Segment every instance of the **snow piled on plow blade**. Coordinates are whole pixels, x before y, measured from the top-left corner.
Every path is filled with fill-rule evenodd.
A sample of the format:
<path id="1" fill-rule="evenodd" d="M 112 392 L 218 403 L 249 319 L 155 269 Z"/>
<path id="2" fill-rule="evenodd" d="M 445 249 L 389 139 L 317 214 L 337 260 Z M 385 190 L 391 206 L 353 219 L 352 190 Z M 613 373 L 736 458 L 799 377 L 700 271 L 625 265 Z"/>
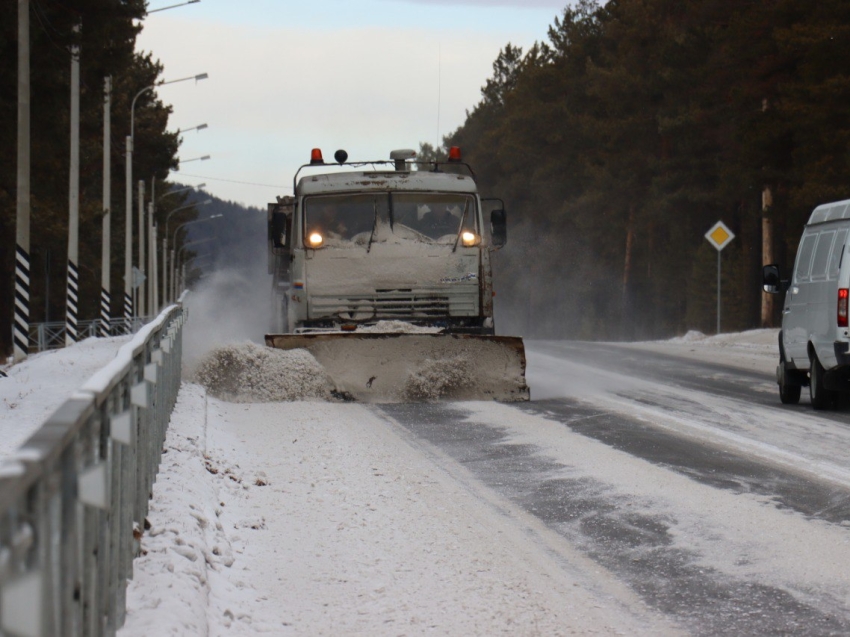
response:
<path id="1" fill-rule="evenodd" d="M 206 354 L 188 376 L 190 380 L 203 386 L 211 395 L 224 401 L 242 403 L 271 402 L 284 402 L 302 400 L 335 400 L 333 383 L 319 363 L 305 350 L 279 351 L 249 342 L 231 344 L 215 348 Z"/>
<path id="2" fill-rule="evenodd" d="M 494 400 L 502 402 L 529 401 L 529 390 L 525 380 L 526 359 L 522 339 L 518 337 L 419 333 L 360 333 L 272 334 L 265 336 L 267 346 L 281 350 L 305 349 L 318 361 L 335 384 L 335 392 L 357 401 L 379 403 L 448 400 Z"/>

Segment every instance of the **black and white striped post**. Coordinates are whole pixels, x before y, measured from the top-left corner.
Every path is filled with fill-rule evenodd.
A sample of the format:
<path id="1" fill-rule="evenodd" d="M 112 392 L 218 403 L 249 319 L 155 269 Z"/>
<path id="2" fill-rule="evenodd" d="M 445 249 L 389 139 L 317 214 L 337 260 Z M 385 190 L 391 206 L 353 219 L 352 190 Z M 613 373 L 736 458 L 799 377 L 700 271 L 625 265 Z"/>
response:
<path id="1" fill-rule="evenodd" d="M 111 77 L 106 77 L 104 81 L 104 111 L 103 134 L 103 182 L 102 205 L 103 209 L 102 232 L 101 284 L 100 323 L 99 336 L 104 337 L 110 336 L 110 322 L 111 300 L 110 290 L 111 282 L 111 159 L 110 155 L 111 141 Z"/>
<path id="2" fill-rule="evenodd" d="M 78 319 L 79 289 L 79 278 L 77 264 L 69 258 L 68 262 L 66 296 L 66 334 L 65 342 L 66 346 L 72 345 L 79 340 Z"/>
<path id="3" fill-rule="evenodd" d="M 29 298 L 30 282 L 30 268 L 29 253 L 20 245 L 16 245 L 15 293 L 13 336 L 14 360 L 19 361 L 25 359 L 28 353 Z"/>
<path id="4" fill-rule="evenodd" d="M 28 354 L 28 343 L 30 284 L 30 145 L 30 87 L 29 0 L 18 0 L 18 128 L 17 153 L 16 242 L 15 297 L 14 305 L 13 335 L 13 357 L 16 362 L 24 360 Z"/>
<path id="5" fill-rule="evenodd" d="M 67 347 L 79 341 L 78 324 L 79 280 L 78 262 L 79 240 L 79 122 L 80 100 L 80 54 L 79 45 L 75 43 L 71 50 L 71 81 L 70 144 L 69 201 L 68 266 L 66 292 L 66 322 L 65 343 Z M 79 36 L 81 26 L 77 24 L 74 28 L 75 35 Z"/>

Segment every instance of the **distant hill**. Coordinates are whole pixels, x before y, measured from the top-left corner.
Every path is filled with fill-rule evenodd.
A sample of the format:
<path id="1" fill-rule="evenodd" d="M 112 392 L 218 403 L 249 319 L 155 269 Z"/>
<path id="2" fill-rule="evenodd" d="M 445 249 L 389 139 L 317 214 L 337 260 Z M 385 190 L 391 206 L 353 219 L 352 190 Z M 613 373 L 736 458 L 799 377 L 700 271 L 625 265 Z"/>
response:
<path id="1" fill-rule="evenodd" d="M 266 211 L 256 207 L 247 207 L 241 204 L 221 199 L 203 190 L 191 190 L 187 196 L 186 203 L 199 203 L 208 199 L 212 202 L 198 207 L 198 220 L 220 214 L 223 216 L 208 223 L 194 224 L 187 227 L 190 242 L 213 236 L 218 240 L 207 246 L 200 246 L 194 250 L 197 255 L 211 253 L 214 257 L 199 264 L 199 269 L 203 271 L 230 269 L 239 270 L 246 274 L 265 274 L 267 260 L 266 249 Z M 176 183 L 174 189 L 188 187 Z"/>

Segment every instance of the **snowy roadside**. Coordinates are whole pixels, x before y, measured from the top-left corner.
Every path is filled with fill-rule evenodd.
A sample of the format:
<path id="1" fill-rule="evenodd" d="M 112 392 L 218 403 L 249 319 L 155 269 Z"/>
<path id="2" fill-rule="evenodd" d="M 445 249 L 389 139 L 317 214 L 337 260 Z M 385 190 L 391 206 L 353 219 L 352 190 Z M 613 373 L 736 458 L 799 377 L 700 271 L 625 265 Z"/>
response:
<path id="1" fill-rule="evenodd" d="M 113 359 L 121 346 L 130 340 L 130 335 L 107 338 L 88 338 L 70 347 L 33 354 L 24 361 L 4 369 L 5 376 L 0 376 L 0 460 L 9 455 L 35 432 L 49 416 L 93 375 Z"/>
<path id="2" fill-rule="evenodd" d="M 617 582 L 603 577 L 592 563 L 543 531 L 531 532 L 535 522 L 487 501 L 410 443 L 389 421 L 362 405 L 314 402 L 234 404 L 207 397 L 198 385 L 183 386 L 172 420 L 142 548 L 128 593 L 128 617 L 120 637 L 148 635 L 228 635 L 446 634 L 457 635 L 534 634 L 678 634 L 676 628 L 650 610 Z"/>
<path id="3" fill-rule="evenodd" d="M 778 329 L 759 329 L 736 333 L 724 333 L 708 337 L 700 332 L 692 331 L 683 336 L 664 341 L 652 341 L 628 343 L 615 343 L 619 346 L 655 352 L 712 363 L 720 364 L 763 373 L 773 376 L 778 362 Z"/>

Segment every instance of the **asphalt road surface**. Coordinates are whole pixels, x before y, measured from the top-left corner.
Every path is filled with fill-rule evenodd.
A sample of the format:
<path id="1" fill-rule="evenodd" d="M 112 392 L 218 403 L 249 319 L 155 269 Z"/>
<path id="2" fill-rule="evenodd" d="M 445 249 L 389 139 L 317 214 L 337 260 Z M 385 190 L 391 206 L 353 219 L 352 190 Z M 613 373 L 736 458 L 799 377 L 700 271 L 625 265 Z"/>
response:
<path id="1" fill-rule="evenodd" d="M 610 345 L 556 342 L 527 344 L 532 403 L 481 407 L 476 403 L 382 406 L 376 410 L 398 426 L 410 443 L 439 458 L 471 490 L 480 491 L 508 514 L 513 507 L 530 515 L 572 549 L 577 548 L 609 576 L 620 581 L 653 610 L 693 635 L 770 634 L 821 635 L 850 634 L 850 437 L 850 414 L 847 409 L 815 414 L 808 405 L 782 406 L 771 375 Z M 552 547 L 552 559 L 557 561 L 557 542 Z"/>

